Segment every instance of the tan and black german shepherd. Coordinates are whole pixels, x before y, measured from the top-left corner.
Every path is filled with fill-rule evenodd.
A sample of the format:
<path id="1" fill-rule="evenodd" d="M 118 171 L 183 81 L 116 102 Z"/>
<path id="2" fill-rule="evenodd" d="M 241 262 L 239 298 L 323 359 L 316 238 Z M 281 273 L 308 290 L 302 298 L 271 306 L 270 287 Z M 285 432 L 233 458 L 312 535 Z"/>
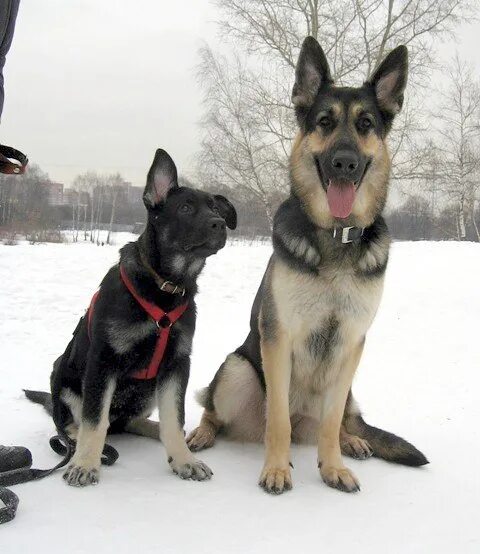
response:
<path id="1" fill-rule="evenodd" d="M 205 409 L 200 425 L 188 438 L 190 449 L 197 450 L 211 446 L 220 430 L 234 439 L 265 441 L 266 453 L 260 484 L 267 492 L 280 493 L 291 488 L 290 441 L 317 444 L 319 473 L 329 486 L 348 492 L 359 491 L 359 481 L 343 463 L 341 452 L 361 460 L 373 456 L 416 467 L 427 463 L 425 456 L 405 440 L 365 423 L 350 391 L 354 374 L 360 360 L 367 332 L 373 320 L 381 298 L 390 240 L 382 214 L 387 196 L 390 162 L 386 139 L 395 116 L 401 109 L 407 80 L 408 54 L 405 46 L 400 46 L 390 53 L 363 86 L 356 88 L 338 87 L 334 85 L 324 52 L 313 37 L 304 40 L 297 66 L 292 98 L 299 128 L 290 159 L 291 195 L 280 207 L 275 217 L 273 236 L 274 251 L 253 304 L 250 333 L 242 346 L 228 356 L 207 388 L 198 395 Z"/>

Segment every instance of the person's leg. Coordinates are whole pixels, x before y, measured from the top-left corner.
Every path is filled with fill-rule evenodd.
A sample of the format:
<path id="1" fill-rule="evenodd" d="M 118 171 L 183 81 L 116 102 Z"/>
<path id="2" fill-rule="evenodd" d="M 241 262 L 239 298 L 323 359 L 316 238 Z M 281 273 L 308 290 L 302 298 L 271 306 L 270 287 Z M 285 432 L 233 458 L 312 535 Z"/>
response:
<path id="1" fill-rule="evenodd" d="M 12 43 L 18 9 L 20 0 L 2 0 L 0 3 L 0 121 L 3 110 L 4 98 L 4 83 L 3 70 L 8 52 Z"/>

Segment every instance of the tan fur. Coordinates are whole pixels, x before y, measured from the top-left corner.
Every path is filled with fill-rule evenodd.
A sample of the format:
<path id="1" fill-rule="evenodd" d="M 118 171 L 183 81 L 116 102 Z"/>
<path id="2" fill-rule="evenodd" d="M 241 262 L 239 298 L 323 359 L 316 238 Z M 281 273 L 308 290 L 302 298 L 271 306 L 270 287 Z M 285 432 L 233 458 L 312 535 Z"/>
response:
<path id="1" fill-rule="evenodd" d="M 109 424 L 109 414 L 111 402 L 115 390 L 116 382 L 112 379 L 108 384 L 102 402 L 102 408 L 99 421 L 97 425 L 92 425 L 82 419 L 78 430 L 76 451 L 64 475 L 65 479 L 71 484 L 83 484 L 82 480 L 88 475 L 95 474 L 93 482 L 97 482 L 98 478 L 96 476 L 100 468 L 101 461 L 101 457 Z"/>
<path id="2" fill-rule="evenodd" d="M 195 430 L 191 432 L 187 438 L 187 445 L 192 451 L 209 448 L 214 445 L 216 435 L 222 426 L 222 422 L 216 417 L 215 412 L 211 412 L 206 409 L 203 413 L 199 426 Z"/>
<path id="3" fill-rule="evenodd" d="M 339 435 L 347 396 L 351 386 L 354 374 L 359 362 L 363 349 L 364 339 L 360 344 L 351 350 L 343 361 L 341 368 L 335 383 L 326 388 L 323 394 L 322 411 L 319 430 L 318 447 L 318 461 L 322 477 L 327 484 L 337 487 L 345 488 L 349 491 L 359 489 L 359 484 L 354 474 L 343 465 L 340 448 Z"/>
<path id="4" fill-rule="evenodd" d="M 361 103 L 356 103 L 350 109 L 347 120 L 344 124 L 349 130 L 350 137 L 356 142 L 360 151 L 373 160 L 368 169 L 357 192 L 351 215 L 343 221 L 346 226 L 368 227 L 373 222 L 375 215 L 381 211 L 386 202 L 390 169 L 390 157 L 386 143 L 372 131 L 363 137 L 356 129 L 355 122 L 363 107 Z M 336 131 L 325 136 L 319 129 L 305 135 L 299 131 L 294 142 L 290 159 L 290 171 L 292 179 L 292 186 L 296 193 L 302 201 L 304 207 L 311 219 L 321 227 L 329 229 L 335 225 L 335 219 L 331 216 L 328 206 L 326 193 L 321 185 L 314 159 L 315 154 L 320 154 L 329 149 L 338 138 L 339 126 Z M 337 117 L 340 117 L 338 110 L 337 106 Z"/>
<path id="5" fill-rule="evenodd" d="M 289 405 L 289 387 L 291 371 L 291 345 L 287 331 L 283 327 L 276 329 L 275 338 L 270 338 L 261 333 L 261 351 L 267 391 L 265 443 L 266 450 L 264 467 L 261 474 L 260 481 L 270 490 L 276 489 L 281 490 L 285 487 L 291 487 L 291 480 L 289 464 L 290 456 L 291 427 Z M 260 329 L 262 329 L 262 314 L 260 314 Z"/>
<path id="6" fill-rule="evenodd" d="M 228 434 L 233 427 L 242 440 L 256 440 L 265 429 L 265 463 L 260 479 L 261 486 L 269 492 L 279 493 L 292 487 L 289 465 L 290 441 L 317 443 L 320 474 L 328 485 L 350 493 L 359 489 L 357 478 L 343 465 L 341 453 L 363 460 L 373 454 L 408 465 L 423 465 L 427 459 L 410 444 L 395 435 L 366 425 L 350 393 L 353 377 L 360 360 L 366 335 L 379 305 L 388 255 L 389 240 L 381 214 L 386 201 L 390 169 L 390 157 L 385 139 L 376 130 L 388 131 L 389 125 L 370 128 L 358 120 L 371 104 L 357 99 L 363 97 L 348 94 L 349 102 L 332 101 L 333 94 L 327 93 L 316 116 L 318 122 L 314 130 L 300 130 L 295 138 L 290 159 L 290 177 L 293 196 L 279 213 L 274 235 L 275 249 L 252 310 L 252 324 L 258 316 L 261 357 L 258 361 L 258 331 L 253 327 L 243 346 L 227 358 L 203 396 L 203 405 L 208 408 L 196 433 L 210 433 L 221 426 Z M 308 59 L 321 53 L 313 38 L 307 38 L 302 47 L 293 94 L 296 108 L 312 108 L 312 87 L 318 87 L 322 77 L 330 78 L 321 54 L 316 76 Z M 350 215 L 340 222 L 330 214 L 326 189 L 331 183 L 323 183 L 319 170 L 333 180 L 355 181 L 357 185 Z M 327 238 L 334 226 L 369 228 L 375 221 L 375 226 L 365 231 L 365 238 L 343 250 Z M 406 75 L 380 76 L 376 91 L 381 101 L 391 95 L 400 78 L 406 81 Z M 342 166 L 341 157 L 333 157 L 343 149 L 347 150 L 353 141 L 361 154 L 361 164 Z M 301 127 L 311 129 L 311 114 L 304 109 L 297 109 L 297 117 Z M 315 227 L 303 227 L 296 200 L 300 200 L 302 209 Z M 290 226 L 285 222 L 289 210 L 297 211 L 298 221 L 293 214 Z M 400 106 L 403 97 L 400 89 L 393 100 Z M 406 71 L 406 50 L 399 51 Z M 266 385 L 266 399 L 262 403 L 263 377 Z M 386 450 L 393 445 L 396 454 L 390 456 Z M 334 123 L 321 120 L 324 116 L 333 117 Z M 322 165 L 328 162 L 336 166 L 331 170 Z M 216 423 L 213 427 L 209 421 L 213 414 Z"/>

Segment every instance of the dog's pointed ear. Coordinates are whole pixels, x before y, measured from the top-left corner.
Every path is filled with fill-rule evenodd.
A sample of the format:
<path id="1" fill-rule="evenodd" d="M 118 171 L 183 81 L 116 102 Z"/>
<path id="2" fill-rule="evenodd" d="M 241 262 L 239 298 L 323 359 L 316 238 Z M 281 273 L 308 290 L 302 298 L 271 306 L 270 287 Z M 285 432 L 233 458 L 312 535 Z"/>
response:
<path id="1" fill-rule="evenodd" d="M 214 195 L 214 200 L 220 215 L 225 221 L 228 228 L 234 230 L 237 226 L 237 214 L 235 209 L 233 205 L 224 196 L 220 195 Z"/>
<path id="2" fill-rule="evenodd" d="M 408 51 L 406 46 L 401 45 L 390 52 L 374 72 L 367 84 L 373 87 L 377 101 L 381 109 L 393 118 L 402 108 L 404 97 L 404 91 L 407 83 L 408 69 Z"/>
<path id="3" fill-rule="evenodd" d="M 147 181 L 143 196 L 143 200 L 147 209 L 156 207 L 165 200 L 169 192 L 174 188 L 178 187 L 178 183 L 177 170 L 175 164 L 172 159 L 166 151 L 162 149 L 157 149 L 152 165 L 149 170 L 147 177 Z"/>
<path id="4" fill-rule="evenodd" d="M 295 78 L 295 82 L 292 93 L 292 102 L 296 108 L 310 108 L 314 101 L 322 85 L 333 83 L 328 63 L 323 50 L 315 38 L 308 36 L 303 42 L 296 67 Z"/>

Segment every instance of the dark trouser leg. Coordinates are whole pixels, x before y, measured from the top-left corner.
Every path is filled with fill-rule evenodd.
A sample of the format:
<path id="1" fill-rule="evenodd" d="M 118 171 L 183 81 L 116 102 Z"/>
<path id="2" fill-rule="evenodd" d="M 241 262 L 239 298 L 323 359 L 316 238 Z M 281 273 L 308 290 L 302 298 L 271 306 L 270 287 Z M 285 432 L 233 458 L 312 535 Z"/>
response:
<path id="1" fill-rule="evenodd" d="M 6 56 L 12 43 L 18 9 L 20 0 L 2 0 L 0 3 L 0 120 L 2 115 L 4 100 L 4 84 L 3 69 L 5 64 Z"/>

